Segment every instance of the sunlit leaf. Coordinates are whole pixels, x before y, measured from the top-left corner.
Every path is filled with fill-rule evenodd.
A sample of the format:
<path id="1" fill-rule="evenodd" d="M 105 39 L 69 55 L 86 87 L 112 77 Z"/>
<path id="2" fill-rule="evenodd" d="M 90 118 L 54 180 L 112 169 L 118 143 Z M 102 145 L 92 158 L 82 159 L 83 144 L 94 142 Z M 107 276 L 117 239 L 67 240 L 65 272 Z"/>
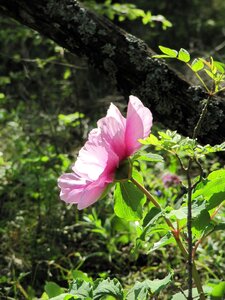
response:
<path id="1" fill-rule="evenodd" d="M 192 70 L 195 72 L 197 72 L 203 69 L 204 67 L 204 63 L 199 59 L 194 59 L 191 65 Z"/>
<path id="2" fill-rule="evenodd" d="M 177 58 L 182 61 L 187 63 L 188 62 L 190 61 L 190 55 L 188 51 L 182 48 L 181 48 L 178 53 L 178 57 Z"/>
<path id="3" fill-rule="evenodd" d="M 142 217 L 142 211 L 143 205 L 146 200 L 146 198 L 144 194 L 131 182 L 129 181 L 125 181 L 127 182 L 121 182 L 116 184 L 116 187 L 114 192 L 114 196 L 115 202 L 114 209 L 115 213 L 118 217 L 126 219 L 128 221 L 140 220 Z"/>
<path id="4" fill-rule="evenodd" d="M 176 50 L 166 47 L 162 46 L 159 46 L 159 48 L 162 52 L 170 57 L 175 58 L 177 57 L 178 53 Z"/>

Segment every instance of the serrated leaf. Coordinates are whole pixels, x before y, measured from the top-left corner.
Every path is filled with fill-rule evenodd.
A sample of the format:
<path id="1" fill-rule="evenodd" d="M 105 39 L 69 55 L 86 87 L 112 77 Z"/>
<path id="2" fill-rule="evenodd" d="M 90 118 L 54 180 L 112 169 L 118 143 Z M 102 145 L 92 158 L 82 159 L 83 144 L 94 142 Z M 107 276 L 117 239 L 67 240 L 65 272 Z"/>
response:
<path id="1" fill-rule="evenodd" d="M 190 61 L 190 56 L 189 52 L 185 49 L 181 48 L 178 53 L 178 57 L 177 58 L 182 61 L 187 63 L 188 62 Z"/>
<path id="2" fill-rule="evenodd" d="M 175 50 L 167 47 L 161 46 L 159 46 L 159 49 L 165 54 L 172 58 L 176 58 L 178 54 L 179 53 Z"/>
<path id="3" fill-rule="evenodd" d="M 73 295 L 78 296 L 83 300 L 84 299 L 93 299 L 93 288 L 91 284 L 91 283 L 85 281 L 81 279 L 76 279 L 75 281 L 74 279 L 69 289 L 69 293 Z"/>
<path id="4" fill-rule="evenodd" d="M 199 59 L 194 59 L 191 65 L 192 70 L 195 72 L 197 72 L 203 69 L 204 67 L 204 63 Z"/>
<path id="5" fill-rule="evenodd" d="M 126 219 L 127 221 L 131 221 L 140 220 L 142 217 L 142 212 L 143 204 L 145 203 L 146 199 L 145 195 L 131 182 L 129 181 L 125 181 L 127 182 L 121 182 L 116 184 L 116 187 L 114 192 L 114 196 L 115 202 L 114 209 L 115 213 L 118 217 Z"/>
<path id="6" fill-rule="evenodd" d="M 115 299 L 121 300 L 124 298 L 123 291 L 122 287 L 120 283 L 117 279 L 109 279 L 109 278 L 104 280 L 102 279 L 98 279 L 94 282 L 93 295 L 93 300 L 97 300 L 102 299 L 102 297 L 108 296 L 112 296 L 116 298 Z"/>
<path id="7" fill-rule="evenodd" d="M 150 298 L 148 297 L 149 293 L 153 294 L 157 294 L 158 293 L 170 283 L 171 281 L 172 274 L 167 275 L 164 279 L 156 279 L 152 281 L 148 279 L 142 282 L 139 282 L 139 281 L 135 283 L 134 287 L 129 290 L 126 296 L 126 300 L 146 300 Z"/>

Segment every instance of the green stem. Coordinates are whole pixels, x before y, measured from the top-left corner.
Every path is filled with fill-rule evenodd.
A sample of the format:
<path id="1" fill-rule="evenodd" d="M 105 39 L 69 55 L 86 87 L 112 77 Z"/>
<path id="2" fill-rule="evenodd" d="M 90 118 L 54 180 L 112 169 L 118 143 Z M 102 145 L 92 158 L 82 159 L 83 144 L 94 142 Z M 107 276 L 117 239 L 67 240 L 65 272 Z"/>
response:
<path id="1" fill-rule="evenodd" d="M 207 111 L 208 105 L 212 96 L 213 95 L 209 95 L 204 106 L 198 121 L 196 126 L 195 126 L 193 135 L 193 139 L 196 139 L 197 136 L 199 131 L 201 128 L 202 123 L 204 118 L 205 118 Z"/>
<path id="2" fill-rule="evenodd" d="M 199 80 L 202 84 L 203 85 L 207 92 L 208 93 L 210 94 L 210 91 L 203 80 L 196 71 L 195 73 L 194 71 L 194 73 Z M 188 62 L 186 65 L 193 71 L 191 66 Z"/>
<path id="3" fill-rule="evenodd" d="M 192 300 L 193 299 L 192 294 L 193 268 L 193 264 L 192 253 L 193 247 L 192 228 L 192 185 L 190 173 L 191 165 L 192 164 L 192 160 L 190 158 L 188 168 L 186 174 L 187 172 L 188 190 L 188 206 L 187 222 L 188 242 L 188 300 Z"/>
<path id="4" fill-rule="evenodd" d="M 164 218 L 167 224 L 171 229 L 171 231 L 175 239 L 177 244 L 183 255 L 186 260 L 188 259 L 188 252 L 184 246 L 179 236 L 179 234 L 177 234 L 177 230 L 174 227 L 172 223 L 169 219 L 164 216 Z M 192 274 L 198 291 L 200 300 L 206 300 L 203 289 L 201 283 L 200 277 L 197 270 L 195 263 L 193 261 L 192 270 Z M 130 179 L 146 196 L 153 204 L 153 205 L 161 210 L 162 210 L 162 207 L 154 197 L 154 196 L 149 193 L 146 189 L 146 188 L 133 178 L 131 177 Z"/>

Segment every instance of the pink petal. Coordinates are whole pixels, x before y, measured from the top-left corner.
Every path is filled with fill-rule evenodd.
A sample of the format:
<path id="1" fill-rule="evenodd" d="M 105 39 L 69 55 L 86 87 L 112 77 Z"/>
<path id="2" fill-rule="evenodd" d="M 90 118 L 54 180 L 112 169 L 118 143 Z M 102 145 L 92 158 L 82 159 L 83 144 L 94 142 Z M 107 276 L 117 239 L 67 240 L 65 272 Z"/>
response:
<path id="1" fill-rule="evenodd" d="M 76 174 L 70 173 L 68 173 L 61 176 L 58 181 L 58 184 L 61 189 L 60 198 L 67 203 L 74 204 L 78 204 L 78 209 L 82 209 L 87 207 L 91 205 L 99 199 L 103 193 L 108 184 L 109 183 L 105 182 L 105 178 L 100 178 L 99 180 L 91 182 L 86 181 L 86 182 L 83 181 L 78 178 Z"/>
<path id="2" fill-rule="evenodd" d="M 116 153 L 120 160 L 124 159 L 126 154 L 125 137 L 125 127 L 123 123 L 123 122 L 118 121 L 116 118 L 112 117 L 108 117 L 102 118 L 102 119 L 98 121 L 98 125 L 101 131 L 101 135 L 104 142 L 108 144 L 108 145 L 114 153 Z"/>
<path id="3" fill-rule="evenodd" d="M 83 209 L 91 205 L 97 201 L 100 198 L 104 191 L 107 185 L 102 186 L 98 186 L 94 185 L 92 188 L 91 184 L 89 188 L 85 190 L 84 189 L 79 200 L 77 203 L 78 203 L 78 206 L 77 206 L 79 210 Z"/>
<path id="4" fill-rule="evenodd" d="M 125 135 L 125 141 L 127 149 L 127 156 L 131 155 L 141 147 L 141 145 L 138 141 L 138 139 L 142 139 L 147 137 L 148 136 L 149 136 L 152 125 L 152 115 L 149 109 L 143 105 L 141 101 L 136 97 L 134 96 L 130 96 L 129 99 L 127 114 L 126 128 Z"/>
<path id="5" fill-rule="evenodd" d="M 89 178 L 91 180 L 96 180 L 102 174 L 106 167 L 108 158 L 108 153 L 105 147 L 100 145 L 96 145 L 92 144 L 88 141 L 89 142 L 86 142 L 83 148 L 79 151 L 79 155 L 76 162 L 72 169 L 73 171 L 83 177 Z"/>
<path id="6" fill-rule="evenodd" d="M 107 116 L 105 117 L 112 117 L 118 121 L 121 125 L 121 128 L 122 126 L 125 130 L 126 120 L 122 115 L 118 108 L 112 103 L 111 103 L 109 108 L 107 112 Z"/>

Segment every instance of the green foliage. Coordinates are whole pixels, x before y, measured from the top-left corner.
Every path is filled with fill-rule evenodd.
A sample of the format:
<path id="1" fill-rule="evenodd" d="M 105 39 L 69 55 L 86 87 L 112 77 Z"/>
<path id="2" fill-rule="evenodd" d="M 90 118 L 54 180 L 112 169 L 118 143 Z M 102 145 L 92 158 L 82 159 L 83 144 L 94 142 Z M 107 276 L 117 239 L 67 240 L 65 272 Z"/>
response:
<path id="1" fill-rule="evenodd" d="M 225 199 L 225 188 L 224 184 L 225 176 L 225 169 L 220 169 L 222 170 L 215 171 L 209 174 L 207 178 L 205 179 L 197 186 L 195 191 L 193 195 L 193 199 L 201 198 L 199 199 L 202 200 L 206 200 L 206 207 L 209 211 L 210 210 L 216 207 L 222 203 Z"/>
<path id="2" fill-rule="evenodd" d="M 144 140 L 138 140 L 144 145 L 151 145 L 156 147 L 156 149 L 161 149 L 169 152 L 175 155 L 184 156 L 188 156 L 194 158 L 200 158 L 212 153 L 218 152 L 225 151 L 225 142 L 219 145 L 212 146 L 208 144 L 203 146 L 197 143 L 197 141 L 188 137 L 185 138 L 183 137 L 175 131 L 166 130 L 166 132 L 158 131 L 159 138 L 152 134 L 148 138 Z"/>
<path id="3" fill-rule="evenodd" d="M 172 277 L 172 273 L 168 275 L 163 279 L 147 280 L 140 282 L 136 282 L 134 286 L 128 290 L 124 290 L 121 284 L 116 278 L 112 279 L 97 279 L 92 283 L 84 281 L 86 280 L 78 279 L 73 281 L 69 289 L 69 293 L 62 293 L 62 289 L 57 285 L 53 283 L 47 283 L 45 288 L 47 292 L 48 297 L 50 297 L 46 299 L 57 300 L 71 300 L 75 299 L 84 300 L 98 300 L 103 299 L 114 300 L 112 299 L 121 300 L 134 300 L 138 299 L 143 300 L 147 300 L 149 295 L 158 294 L 168 285 L 171 283 Z"/>
<path id="4" fill-rule="evenodd" d="M 182 48 L 178 51 L 164 46 L 159 46 L 159 48 L 163 54 L 161 55 L 155 55 L 152 57 L 159 58 L 168 58 L 177 59 L 185 63 L 194 73 L 200 81 L 203 86 L 210 95 L 215 94 L 224 90 L 225 88 L 224 84 L 225 82 L 225 64 L 218 61 L 214 61 L 213 56 L 208 60 L 201 58 L 197 58 L 193 60 L 191 64 L 189 64 L 191 57 L 188 51 Z M 208 86 L 203 77 L 198 74 L 199 71 L 204 71 L 204 72 L 212 82 L 211 86 Z"/>
<path id="5" fill-rule="evenodd" d="M 172 274 L 170 274 L 165 277 L 165 278 L 160 280 L 158 279 L 153 280 L 153 281 L 146 279 L 145 281 L 141 282 L 136 282 L 133 288 L 130 289 L 127 294 L 126 299 L 129 300 L 134 300 L 139 299 L 141 300 L 148 299 L 148 296 L 150 292 L 152 294 L 150 295 L 157 294 L 169 284 L 171 283 L 172 278 Z"/>
<path id="6" fill-rule="evenodd" d="M 107 0 L 102 3 L 98 3 L 94 1 L 91 1 L 87 0 L 89 1 L 84 1 L 84 5 L 100 14 L 107 16 L 110 20 L 114 20 L 116 16 L 120 22 L 121 22 L 127 19 L 132 21 L 137 19 L 141 19 L 143 25 L 147 25 L 148 24 L 152 27 L 158 22 L 162 24 L 162 28 L 165 30 L 170 27 L 172 27 L 172 23 L 163 16 L 161 15 L 154 15 L 149 11 L 144 11 L 143 9 L 137 8 L 136 4 L 128 3 L 112 3 L 112 1 L 111 0 Z"/>
<path id="7" fill-rule="evenodd" d="M 117 183 L 115 190 L 114 197 L 115 201 L 114 210 L 117 216 L 121 218 L 123 218 L 128 221 L 132 221 L 139 220 L 142 218 L 142 209 L 144 202 L 145 204 L 146 198 L 145 196 L 132 182 L 128 181 L 124 181 L 126 182 L 121 181 L 120 183 Z M 140 175 L 136 174 L 136 178 L 138 176 L 138 180 L 142 182 L 142 179 Z"/>

